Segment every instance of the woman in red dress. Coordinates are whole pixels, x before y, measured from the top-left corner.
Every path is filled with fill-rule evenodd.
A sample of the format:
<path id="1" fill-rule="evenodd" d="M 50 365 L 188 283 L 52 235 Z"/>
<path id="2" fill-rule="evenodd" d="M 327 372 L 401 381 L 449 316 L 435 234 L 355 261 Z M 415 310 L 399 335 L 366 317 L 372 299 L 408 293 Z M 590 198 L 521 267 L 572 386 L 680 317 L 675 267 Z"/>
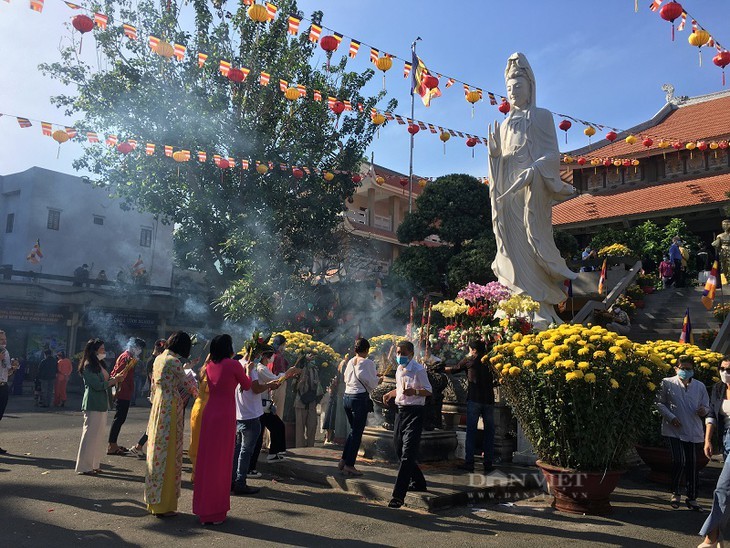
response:
<path id="1" fill-rule="evenodd" d="M 238 361 L 231 359 L 234 354 L 231 335 L 223 334 L 212 339 L 210 349 L 210 360 L 206 365 L 206 373 L 209 393 L 208 400 L 203 412 L 198 453 L 196 462 L 193 501 L 193 511 L 199 518 L 202 524 L 218 524 L 224 521 L 230 508 L 231 466 L 235 443 L 236 425 L 235 390 L 239 384 L 244 391 L 251 387 L 251 381 Z"/>

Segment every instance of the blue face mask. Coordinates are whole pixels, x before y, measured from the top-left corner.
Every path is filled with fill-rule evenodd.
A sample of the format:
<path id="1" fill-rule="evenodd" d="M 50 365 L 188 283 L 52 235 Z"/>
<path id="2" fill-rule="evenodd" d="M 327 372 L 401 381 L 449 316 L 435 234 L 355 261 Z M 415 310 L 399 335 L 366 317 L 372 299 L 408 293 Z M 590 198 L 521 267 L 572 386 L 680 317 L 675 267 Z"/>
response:
<path id="1" fill-rule="evenodd" d="M 693 370 L 687 370 L 681 369 L 679 370 L 678 371 L 678 375 L 680 379 L 685 380 L 692 378 L 694 373 Z"/>
<path id="2" fill-rule="evenodd" d="M 400 365 L 406 366 L 409 362 L 410 361 L 409 357 L 405 356 L 398 356 L 397 359 L 397 363 Z"/>

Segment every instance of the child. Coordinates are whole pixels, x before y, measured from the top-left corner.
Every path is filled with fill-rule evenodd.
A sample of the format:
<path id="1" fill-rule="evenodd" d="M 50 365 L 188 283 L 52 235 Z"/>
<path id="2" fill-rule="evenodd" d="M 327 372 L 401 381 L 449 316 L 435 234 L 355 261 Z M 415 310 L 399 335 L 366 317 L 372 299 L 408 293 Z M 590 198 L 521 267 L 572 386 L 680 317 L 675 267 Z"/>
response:
<path id="1" fill-rule="evenodd" d="M 669 261 L 669 256 L 665 255 L 662 261 L 659 266 L 659 271 L 665 290 L 672 283 L 672 279 L 674 274 L 674 266 L 670 260 Z"/>

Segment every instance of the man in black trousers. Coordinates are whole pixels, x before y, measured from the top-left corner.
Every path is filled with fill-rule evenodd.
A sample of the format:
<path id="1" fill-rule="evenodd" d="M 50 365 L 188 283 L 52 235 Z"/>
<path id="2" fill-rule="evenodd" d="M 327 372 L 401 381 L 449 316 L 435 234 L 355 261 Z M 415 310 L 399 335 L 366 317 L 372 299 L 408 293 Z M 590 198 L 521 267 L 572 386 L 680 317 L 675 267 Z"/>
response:
<path id="1" fill-rule="evenodd" d="M 425 367 L 414 360 L 414 345 L 409 341 L 400 341 L 396 353 L 398 365 L 396 373 L 396 389 L 385 394 L 382 399 L 386 405 L 394 398 L 398 408 L 394 429 L 394 442 L 396 454 L 400 461 L 399 468 L 389 507 L 400 508 L 404 503 L 405 496 L 408 490 L 417 491 L 427 491 L 426 481 L 417 463 L 425 409 L 425 399 L 433 393 Z"/>

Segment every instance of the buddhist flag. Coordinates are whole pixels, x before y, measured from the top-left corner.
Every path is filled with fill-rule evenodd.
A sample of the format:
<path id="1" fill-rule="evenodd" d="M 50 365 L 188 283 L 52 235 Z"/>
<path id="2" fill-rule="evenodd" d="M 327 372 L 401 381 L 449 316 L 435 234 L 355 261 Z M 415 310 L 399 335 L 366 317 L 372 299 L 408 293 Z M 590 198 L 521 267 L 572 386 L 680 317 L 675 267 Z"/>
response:
<path id="1" fill-rule="evenodd" d="M 316 101 L 321 102 L 322 100 L 322 96 L 320 91 L 315 89 L 313 93 L 313 99 Z"/>
<path id="2" fill-rule="evenodd" d="M 361 45 L 359 41 L 352 39 L 351 40 L 349 48 L 349 57 L 351 58 L 355 58 L 359 50 Z"/>
<path id="3" fill-rule="evenodd" d="M 86 134 L 88 142 L 91 143 L 98 143 L 100 142 L 98 136 L 99 135 L 95 132 L 87 132 Z"/>
<path id="4" fill-rule="evenodd" d="M 145 270 L 143 260 L 141 259 L 141 255 L 139 255 L 137 260 L 131 267 L 133 277 L 138 277 L 144 274 Z"/>
<path id="5" fill-rule="evenodd" d="M 204 151 L 198 151 L 198 161 L 202 163 L 206 162 L 207 158 L 207 153 Z"/>
<path id="6" fill-rule="evenodd" d="M 133 149 L 136 149 L 138 143 L 137 140 L 133 139 L 128 139 L 127 142 L 131 145 Z"/>
<path id="7" fill-rule="evenodd" d="M 701 299 L 703 304 L 707 310 L 712 310 L 717 285 L 719 266 L 717 259 L 713 264 L 713 265 L 705 285 Z"/>
<path id="8" fill-rule="evenodd" d="M 71 9 L 77 10 L 81 8 L 82 7 L 78 5 L 70 2 L 65 1 L 64 3 Z"/>
<path id="9" fill-rule="evenodd" d="M 318 43 L 321 35 L 322 27 L 313 23 L 312 24 L 310 30 L 309 36 L 309 40 L 314 43 Z"/>
<path id="10" fill-rule="evenodd" d="M 455 79 L 453 78 L 449 78 L 446 83 L 445 87 L 448 88 L 452 86 L 455 82 Z"/>
<path id="11" fill-rule="evenodd" d="M 41 251 L 40 246 L 39 240 L 38 239 L 25 259 L 32 264 L 39 264 L 41 259 L 44 257 Z"/>
<path id="12" fill-rule="evenodd" d="M 52 134 L 52 124 L 47 122 L 41 122 L 42 134 L 45 136 L 51 136 Z"/>
<path id="13" fill-rule="evenodd" d="M 410 75 L 412 68 L 412 64 L 408 62 L 405 62 L 404 64 L 404 68 L 403 77 L 406 78 Z"/>
<path id="14" fill-rule="evenodd" d="M 198 64 L 199 68 L 202 68 L 206 61 L 208 57 L 208 55 L 204 53 L 200 52 L 198 54 Z"/>
<path id="15" fill-rule="evenodd" d="M 276 5 L 266 1 L 265 6 L 270 20 L 274 19 L 278 10 L 278 8 Z"/>
<path id="16" fill-rule="evenodd" d="M 165 156 L 170 157 L 174 156 L 173 155 L 173 147 L 168 145 L 164 145 L 164 150 Z"/>
<path id="17" fill-rule="evenodd" d="M 117 144 L 118 140 L 116 135 L 110 135 L 106 137 L 105 143 L 109 146 L 114 146 Z"/>
<path id="18" fill-rule="evenodd" d="M 30 3 L 30 9 L 39 13 L 41 13 L 43 9 L 44 5 L 44 0 L 31 0 Z"/>
<path id="19" fill-rule="evenodd" d="M 683 31 L 685 27 L 687 18 L 687 13 L 683 11 L 681 17 L 681 21 L 677 28 L 677 31 Z"/>
<path id="20" fill-rule="evenodd" d="M 178 61 L 182 61 L 184 58 L 186 50 L 186 46 L 179 44 L 175 43 L 173 47 L 174 55 L 174 56 Z"/>
<path id="21" fill-rule="evenodd" d="M 288 82 L 284 80 L 280 79 L 279 81 L 280 87 L 280 91 L 285 93 L 288 87 Z"/>
<path id="22" fill-rule="evenodd" d="M 572 281 L 571 279 L 567 279 L 565 280 L 564 281 L 564 290 L 568 298 L 572 298 L 573 296 L 573 290 Z M 485 178 L 480 178 L 481 181 Z"/>
<path id="23" fill-rule="evenodd" d="M 301 18 L 291 15 L 290 15 L 288 19 L 288 33 L 295 36 L 299 33 L 299 27 L 301 20 Z"/>
<path id="24" fill-rule="evenodd" d="M 94 13 L 94 21 L 98 27 L 102 29 L 102 30 L 106 30 L 108 21 L 108 16 L 100 13 Z"/>
<path id="25" fill-rule="evenodd" d="M 67 127 L 66 126 L 65 130 L 71 140 L 77 136 L 77 131 L 75 128 Z"/>
<path id="26" fill-rule="evenodd" d="M 598 291 L 599 295 L 605 292 L 606 277 L 607 269 L 607 259 L 604 260 L 600 273 L 598 287 Z"/>
<path id="27" fill-rule="evenodd" d="M 249 169 L 249 160 L 245 160 L 245 159 L 241 161 L 242 163 L 242 169 L 247 170 Z"/>
<path id="28" fill-rule="evenodd" d="M 689 309 L 687 307 L 683 322 L 682 329 L 679 341 L 681 343 L 690 344 L 694 344 Z"/>
<path id="29" fill-rule="evenodd" d="M 650 10 L 654 12 L 656 12 L 662 4 L 663 0 L 653 0 L 650 6 Z"/>
<path id="30" fill-rule="evenodd" d="M 268 85 L 270 81 L 270 74 L 265 72 L 261 72 L 259 80 L 260 85 L 263 86 L 268 86 Z"/>
<path id="31" fill-rule="evenodd" d="M 412 92 L 418 93 L 421 97 L 424 105 L 429 108 L 432 98 L 439 97 L 441 96 L 441 92 L 438 87 L 439 86 L 429 89 L 425 84 L 425 78 L 429 73 L 429 72 L 424 63 L 414 52 L 412 62 L 413 67 Z"/>
<path id="32" fill-rule="evenodd" d="M 25 128 L 32 127 L 32 123 L 27 118 L 17 117 L 16 118 L 18 123 L 20 127 L 21 128 Z"/>
<path id="33" fill-rule="evenodd" d="M 490 100 L 490 105 L 497 105 L 497 102 L 494 93 L 490 92 L 488 92 L 489 102 Z"/>
<path id="34" fill-rule="evenodd" d="M 297 86 L 298 92 L 299 90 L 300 97 L 306 97 L 306 88 L 304 85 L 298 84 Z"/>
<path id="35" fill-rule="evenodd" d="M 145 149 L 146 155 L 153 155 L 155 151 L 155 144 L 153 143 L 146 143 Z"/>
<path id="36" fill-rule="evenodd" d="M 155 51 L 160 41 L 161 40 L 157 37 L 150 35 L 148 40 L 148 44 L 151 50 Z"/>
<path id="37" fill-rule="evenodd" d="M 220 71 L 223 76 L 227 77 L 231 69 L 231 63 L 227 61 L 223 60 L 221 60 L 219 65 L 219 69 Z"/>
<path id="38" fill-rule="evenodd" d="M 376 48 L 371 48 L 370 53 L 370 61 L 375 64 L 377 61 L 379 57 L 379 50 L 375 49 Z"/>
<path id="39" fill-rule="evenodd" d="M 127 24 L 123 24 L 123 31 L 126 37 L 127 36 L 129 39 L 133 40 L 137 40 L 138 36 L 137 34 L 137 30 L 134 26 Z"/>

